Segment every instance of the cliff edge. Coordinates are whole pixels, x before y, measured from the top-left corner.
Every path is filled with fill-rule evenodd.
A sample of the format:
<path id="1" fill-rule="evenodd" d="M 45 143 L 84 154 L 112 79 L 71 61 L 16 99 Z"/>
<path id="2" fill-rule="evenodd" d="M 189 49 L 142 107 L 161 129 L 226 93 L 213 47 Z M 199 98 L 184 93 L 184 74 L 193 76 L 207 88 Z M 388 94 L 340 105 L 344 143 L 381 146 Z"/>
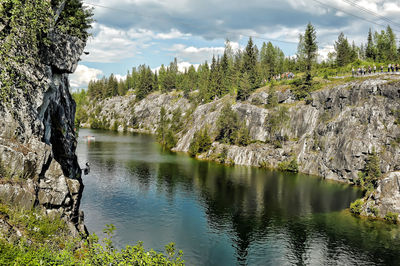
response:
<path id="1" fill-rule="evenodd" d="M 0 64 L 3 73 L 23 73 L 24 81 L 19 83 L 21 76 L 16 75 L 7 77 L 13 82 L 7 85 L 4 81 L 2 85 L 3 92 L 8 89 L 6 95 L 0 103 L 0 202 L 27 209 L 38 208 L 44 210 L 49 216 L 63 218 L 67 223 L 72 235 L 86 234 L 87 231 L 83 223 L 83 214 L 79 209 L 83 188 L 80 168 L 75 153 L 77 144 L 74 126 L 76 104 L 70 95 L 68 75 L 74 72 L 86 42 L 77 37 L 58 31 L 57 28 L 50 29 L 46 35 L 48 46 L 37 45 L 40 49 L 37 54 L 30 55 L 31 51 L 28 46 L 21 46 L 24 53 L 6 44 L 13 37 L 15 42 L 24 43 L 19 38 L 25 35 L 20 32 L 27 28 L 19 29 L 6 24 L 12 20 L 0 21 L 0 30 L 3 36 L 1 48 L 4 52 L 9 46 L 8 55 L 14 59 L 17 54 L 22 54 L 25 58 L 23 62 L 2 60 Z M 56 13 L 60 14 L 65 4 L 65 0 Z M 11 63 L 14 72 L 9 71 Z"/>

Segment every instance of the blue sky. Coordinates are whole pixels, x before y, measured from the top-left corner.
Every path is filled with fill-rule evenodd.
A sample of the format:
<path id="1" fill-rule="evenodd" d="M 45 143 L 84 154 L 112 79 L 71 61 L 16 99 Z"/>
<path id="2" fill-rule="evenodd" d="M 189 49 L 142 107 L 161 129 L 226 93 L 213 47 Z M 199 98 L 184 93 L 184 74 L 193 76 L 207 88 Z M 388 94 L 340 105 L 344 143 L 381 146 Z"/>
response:
<path id="1" fill-rule="evenodd" d="M 307 23 L 310 22 L 316 27 L 320 58 L 324 58 L 333 48 L 333 44 L 340 32 L 343 32 L 350 41 L 354 40 L 357 45 L 366 42 L 368 27 L 380 31 L 389 23 L 399 37 L 400 35 L 400 1 L 364 0 L 359 1 L 349 0 L 212 0 L 84 0 L 85 5 L 94 8 L 95 21 L 91 30 L 92 35 L 87 44 L 86 50 L 90 55 L 82 55 L 81 61 L 76 71 L 70 78 L 72 89 L 86 88 L 89 81 L 113 73 L 121 78 L 133 67 L 144 63 L 154 69 L 163 64 L 169 64 L 176 56 L 182 70 L 191 64 L 196 65 L 223 53 L 225 39 L 230 39 L 233 49 L 244 49 L 248 40 L 248 36 L 252 36 L 259 49 L 264 41 L 273 40 L 273 44 L 279 46 L 287 56 L 295 55 L 299 33 L 303 33 Z"/>

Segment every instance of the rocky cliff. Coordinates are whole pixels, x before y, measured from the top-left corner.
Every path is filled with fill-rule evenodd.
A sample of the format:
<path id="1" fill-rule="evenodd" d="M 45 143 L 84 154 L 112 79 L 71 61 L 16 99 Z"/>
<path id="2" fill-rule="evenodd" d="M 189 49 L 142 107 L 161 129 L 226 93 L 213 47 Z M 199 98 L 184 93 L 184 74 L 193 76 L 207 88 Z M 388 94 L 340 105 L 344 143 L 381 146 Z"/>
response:
<path id="1" fill-rule="evenodd" d="M 83 214 L 79 209 L 83 188 L 80 169 L 75 152 L 77 144 L 74 128 L 75 104 L 69 92 L 68 74 L 74 72 L 80 56 L 86 44 L 78 38 L 56 32 L 52 32 L 49 37 L 52 44 L 44 51 L 34 67 L 21 65 L 20 72 L 26 74 L 30 81 L 23 86 L 13 86 L 13 95 L 9 101 L 0 102 L 0 201 L 29 209 L 35 207 L 45 210 L 47 214 L 64 219 L 68 224 L 73 235 L 86 232 L 83 222 Z"/>
<path id="2" fill-rule="evenodd" d="M 88 109 L 89 116 L 98 120 L 109 126 L 117 124 L 120 130 L 126 129 L 137 132 L 156 133 L 161 106 L 165 107 L 168 117 L 172 118 L 173 111 L 180 108 L 185 125 L 177 135 L 177 145 L 173 150 L 187 152 L 195 133 L 207 126 L 212 137 L 216 135 L 216 122 L 226 101 L 230 102 L 233 109 L 245 123 L 249 131 L 253 143 L 244 147 L 213 142 L 211 150 L 199 156 L 199 158 L 217 160 L 225 149 L 226 155 L 225 161 L 240 165 L 277 167 L 279 163 L 295 158 L 299 164 L 299 171 L 333 180 L 354 184 L 359 177 L 358 173 L 364 169 L 368 155 L 374 150 L 379 154 L 382 174 L 393 183 L 394 177 L 388 173 L 400 170 L 400 119 L 399 115 L 400 105 L 400 76 L 392 75 L 342 82 L 337 85 L 328 85 L 323 89 L 313 92 L 306 101 L 295 101 L 296 97 L 288 90 L 277 91 L 278 106 L 274 108 L 265 108 L 270 93 L 267 89 L 256 91 L 246 102 L 235 102 L 234 98 L 228 96 L 210 103 L 196 106 L 178 93 L 165 94 L 155 93 L 140 101 L 135 101 L 135 95 L 106 99 L 96 106 Z M 279 112 L 284 112 L 285 121 L 280 121 L 273 131 L 267 126 L 269 118 Z M 400 197 L 396 197 L 393 203 L 394 209 L 400 210 Z M 279 146 L 275 144 L 272 140 L 279 140 Z"/>

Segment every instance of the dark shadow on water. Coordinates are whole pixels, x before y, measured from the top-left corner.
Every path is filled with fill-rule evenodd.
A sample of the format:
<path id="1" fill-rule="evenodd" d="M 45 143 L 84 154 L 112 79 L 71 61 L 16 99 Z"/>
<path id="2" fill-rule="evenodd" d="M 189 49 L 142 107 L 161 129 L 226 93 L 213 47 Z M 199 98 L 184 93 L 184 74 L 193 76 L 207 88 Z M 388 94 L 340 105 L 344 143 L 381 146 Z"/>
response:
<path id="1" fill-rule="evenodd" d="M 106 132 L 90 131 L 86 134 L 97 134 L 96 142 L 88 145 L 81 141 L 78 148 L 79 157 L 87 158 L 93 165 L 93 173 L 87 177 L 84 197 L 82 204 L 89 229 L 103 227 L 108 223 L 116 223 L 119 233 L 116 238 L 121 246 L 140 239 L 155 249 L 162 250 L 165 244 L 173 240 L 184 252 L 186 261 L 191 265 L 273 265 L 288 264 L 303 265 L 350 264 L 399 264 L 399 229 L 381 222 L 372 222 L 356 218 L 343 211 L 352 201 L 361 196 L 361 191 L 349 186 L 325 181 L 319 178 L 298 174 L 283 173 L 248 167 L 228 167 L 211 162 L 197 161 L 184 155 L 163 151 L 150 135 L 124 135 Z"/>

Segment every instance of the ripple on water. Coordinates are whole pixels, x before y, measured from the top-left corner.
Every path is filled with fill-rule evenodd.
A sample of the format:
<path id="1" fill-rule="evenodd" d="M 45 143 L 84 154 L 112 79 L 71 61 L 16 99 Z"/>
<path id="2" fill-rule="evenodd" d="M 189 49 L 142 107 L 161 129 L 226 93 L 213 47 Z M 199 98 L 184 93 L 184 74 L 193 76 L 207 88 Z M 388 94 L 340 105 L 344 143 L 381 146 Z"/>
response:
<path id="1" fill-rule="evenodd" d="M 342 210 L 361 195 L 360 191 L 345 185 L 325 182 L 314 177 L 281 173 L 246 167 L 228 167 L 212 163 L 197 161 L 183 155 L 162 151 L 150 135 L 126 135 L 103 131 L 81 130 L 80 135 L 95 135 L 97 141 L 89 144 L 79 139 L 77 152 L 80 163 L 91 162 L 91 174 L 84 177 L 85 188 L 81 207 L 85 213 L 85 222 L 91 232 L 101 233 L 105 225 L 112 223 L 117 227 L 115 241 L 118 248 L 142 240 L 147 249 L 152 248 L 161 252 L 170 241 L 175 242 L 178 249 L 183 249 L 185 261 L 190 265 L 342 265 L 359 265 L 400 264 L 400 235 L 399 230 L 381 222 L 369 222 L 355 218 Z"/>

